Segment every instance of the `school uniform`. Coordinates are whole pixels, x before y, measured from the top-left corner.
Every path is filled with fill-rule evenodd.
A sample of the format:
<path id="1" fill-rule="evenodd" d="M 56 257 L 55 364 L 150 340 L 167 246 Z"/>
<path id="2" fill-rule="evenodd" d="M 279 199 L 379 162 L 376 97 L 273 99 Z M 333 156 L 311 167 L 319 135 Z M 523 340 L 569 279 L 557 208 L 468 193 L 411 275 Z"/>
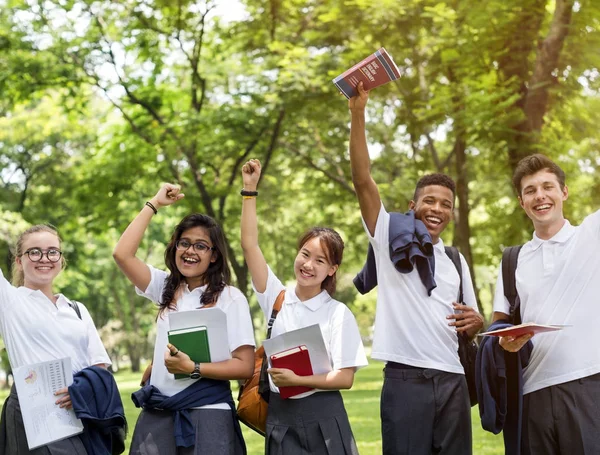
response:
<path id="1" fill-rule="evenodd" d="M 245 453 L 245 445 L 237 436 L 235 427 L 237 420 L 233 418 L 231 392 L 221 402 L 194 407 L 186 412 L 195 430 L 196 442 L 192 448 L 177 447 L 175 440 L 173 412 L 154 409 L 143 409 L 136 424 L 131 445 L 131 454 L 147 455 L 157 453 L 164 455 L 207 455 L 215 453 L 237 455 Z M 157 320 L 157 330 L 150 383 L 155 388 L 166 398 L 174 396 L 203 379 L 174 379 L 174 375 L 168 372 L 164 363 L 164 353 L 168 344 L 169 316 L 170 311 L 186 311 L 201 308 L 200 298 L 207 286 L 203 286 L 190 291 L 185 284 L 183 291 L 176 303 L 176 309 L 163 312 Z M 219 296 L 216 306 L 225 312 L 227 319 L 229 348 L 231 352 L 243 345 L 255 346 L 253 329 L 247 300 L 237 288 L 227 285 Z M 151 280 L 145 292 L 136 288 L 137 293 L 153 301 L 158 305 L 161 301 L 167 273 L 148 265 L 151 272 Z"/>
<path id="2" fill-rule="evenodd" d="M 542 453 L 549 455 L 563 453 L 593 454 L 600 453 L 600 407 L 598 401 L 600 394 L 600 330 L 600 312 L 597 307 L 600 290 L 600 210 L 585 218 L 581 226 L 573 226 L 567 221 L 551 239 L 542 240 L 534 233 L 532 239 L 523 246 L 520 252 L 515 276 L 522 321 L 528 323 L 569 325 L 561 331 L 539 334 L 532 338 L 533 348 L 530 361 L 524 372 L 523 454 Z M 494 303 L 494 311 L 510 315 L 509 304 L 504 295 L 502 274 L 500 265 Z"/>
<path id="3" fill-rule="evenodd" d="M 458 357 L 458 339 L 455 327 L 449 326 L 447 316 L 455 312 L 451 304 L 457 300 L 460 284 L 460 278 L 455 266 L 445 252 L 442 239 L 433 245 L 435 288 L 426 288 L 417 268 L 407 273 L 400 273 L 390 258 L 390 215 L 382 204 L 377 219 L 374 235 L 372 237 L 363 219 L 363 224 L 375 256 L 378 290 L 372 357 L 386 362 L 381 400 L 382 436 L 383 453 L 387 455 L 440 453 L 445 454 L 468 454 L 472 452 L 469 396 L 463 368 Z M 469 270 L 464 257 L 460 255 L 462 265 L 463 303 L 476 310 L 477 306 Z"/>
<path id="4" fill-rule="evenodd" d="M 62 294 L 58 294 L 56 305 L 52 302 L 40 291 L 23 287 L 15 288 L 6 279 L 0 270 L 0 334 L 4 341 L 12 368 L 70 356 L 73 374 L 95 364 L 111 364 L 110 359 L 101 341 L 93 321 L 85 305 L 78 303 L 81 314 L 81 320 L 70 304 L 73 303 Z M 5 438 L 4 453 L 15 455 L 29 453 L 17 396 L 14 390 L 4 404 L 2 424 L 4 428 Z M 32 452 L 37 455 L 51 454 L 87 454 L 79 436 L 74 437 L 39 448 Z"/>
<path id="5" fill-rule="evenodd" d="M 279 390 L 269 377 L 271 393 L 269 403 L 265 443 L 265 451 L 266 455 L 275 454 L 295 455 L 308 454 L 329 454 L 341 455 L 358 453 L 340 391 L 312 390 L 284 400 L 279 397 Z M 333 369 L 352 368 L 358 369 L 368 364 L 355 318 L 346 305 L 334 299 L 324 290 L 316 296 L 306 301 L 300 301 L 296 295 L 294 287 L 285 287 L 269 267 L 266 288 L 263 294 L 255 291 L 261 308 L 266 318 L 270 317 L 277 297 L 282 290 L 286 290 L 283 305 L 275 320 L 271 333 L 271 337 L 312 325 L 319 324 Z"/>

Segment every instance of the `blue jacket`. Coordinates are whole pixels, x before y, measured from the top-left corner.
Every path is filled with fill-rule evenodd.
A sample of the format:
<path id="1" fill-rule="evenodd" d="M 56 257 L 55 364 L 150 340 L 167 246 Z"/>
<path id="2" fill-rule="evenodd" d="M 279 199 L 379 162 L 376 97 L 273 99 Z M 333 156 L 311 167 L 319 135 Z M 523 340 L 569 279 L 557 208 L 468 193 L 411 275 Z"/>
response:
<path id="1" fill-rule="evenodd" d="M 399 273 L 410 273 L 416 267 L 422 282 L 430 295 L 436 285 L 434 278 L 435 266 L 432 239 L 423 222 L 415 218 L 414 211 L 410 210 L 406 214 L 390 212 L 389 237 L 389 251 L 390 259 Z M 376 263 L 373 248 L 369 245 L 366 263 L 354 279 L 355 288 L 362 294 L 366 294 L 377 286 Z"/>
<path id="2" fill-rule="evenodd" d="M 499 337 L 484 336 L 478 349 L 476 361 L 476 385 L 482 428 L 495 434 L 503 433 L 506 454 L 515 455 L 520 455 L 521 451 L 522 418 L 523 400 L 523 370 L 528 364 L 533 347 L 531 340 L 517 353 L 511 353 L 503 349 L 499 344 Z M 512 324 L 502 321 L 496 321 L 487 330 L 496 330 L 512 326 Z"/>
<path id="3" fill-rule="evenodd" d="M 84 427 L 84 432 L 81 436 L 82 441 L 89 455 L 100 455 L 122 453 L 125 449 L 124 443 L 127 426 L 123 406 L 116 383 L 112 374 L 107 369 L 95 366 L 91 366 L 76 373 L 73 378 L 73 384 L 68 388 L 74 412 L 78 418 L 82 420 Z"/>
<path id="4" fill-rule="evenodd" d="M 165 396 L 155 387 L 150 384 L 146 385 L 132 394 L 132 400 L 136 407 L 174 412 L 174 417 L 175 438 L 177 447 L 192 447 L 195 442 L 195 430 L 189 415 L 189 409 L 211 404 L 226 403 L 231 407 L 236 435 L 240 440 L 246 454 L 245 445 L 232 397 L 229 381 L 206 378 L 202 378 L 178 393 L 170 397 Z"/>

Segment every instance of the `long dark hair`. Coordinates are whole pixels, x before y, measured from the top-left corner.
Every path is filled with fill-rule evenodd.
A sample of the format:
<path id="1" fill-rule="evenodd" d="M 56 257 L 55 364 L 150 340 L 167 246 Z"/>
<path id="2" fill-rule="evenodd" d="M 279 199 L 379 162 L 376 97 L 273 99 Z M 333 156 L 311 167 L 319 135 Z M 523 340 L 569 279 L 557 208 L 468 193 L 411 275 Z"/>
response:
<path id="1" fill-rule="evenodd" d="M 313 227 L 307 231 L 299 238 L 298 245 L 298 250 L 301 250 L 304 245 L 313 238 L 318 238 L 326 256 L 327 261 L 332 265 L 340 266 L 342 262 L 344 246 L 344 243 L 340 235 L 334 230 L 330 228 L 320 227 Z M 327 276 L 321 284 L 321 289 L 327 291 L 331 296 L 335 293 L 336 287 L 336 272 L 331 276 Z"/>
<path id="2" fill-rule="evenodd" d="M 205 228 L 208 233 L 214 249 L 212 253 L 215 260 L 211 262 L 204 276 L 204 282 L 208 286 L 200 298 L 200 305 L 206 305 L 215 304 L 226 285 L 230 284 L 231 274 L 228 263 L 225 236 L 219 224 L 212 218 L 206 215 L 196 213 L 189 215 L 182 219 L 175 229 L 165 251 L 165 264 L 171 273 L 166 278 L 160 306 L 159 315 L 168 309 L 175 309 L 178 292 L 185 278 L 178 269 L 176 263 L 176 244 L 186 230 L 197 227 Z"/>

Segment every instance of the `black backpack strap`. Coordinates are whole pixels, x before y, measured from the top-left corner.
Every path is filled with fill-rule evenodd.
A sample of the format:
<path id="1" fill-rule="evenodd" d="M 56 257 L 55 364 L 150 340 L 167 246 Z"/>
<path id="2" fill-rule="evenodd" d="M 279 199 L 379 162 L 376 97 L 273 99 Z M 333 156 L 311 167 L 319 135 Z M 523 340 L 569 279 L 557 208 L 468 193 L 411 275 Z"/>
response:
<path id="1" fill-rule="evenodd" d="M 74 300 L 73 300 L 69 302 L 69 306 L 74 310 L 80 320 L 82 320 L 81 310 L 80 310 L 78 302 Z"/>
<path id="2" fill-rule="evenodd" d="M 504 294 L 508 301 L 510 306 L 510 322 L 515 325 L 521 324 L 520 303 L 520 299 L 517 292 L 516 285 L 516 271 L 519 253 L 523 245 L 519 245 L 517 246 L 506 247 L 503 252 L 502 261 L 502 274 L 504 290 Z"/>
<path id="3" fill-rule="evenodd" d="M 458 343 L 458 356 L 463 367 L 468 388 L 470 404 L 473 406 L 478 403 L 475 381 L 475 364 L 477 352 L 477 345 L 474 341 L 470 341 L 466 332 L 457 333 Z M 450 246 L 445 246 L 446 255 L 451 259 L 459 275 L 460 281 L 458 297 L 457 303 L 463 304 L 463 284 L 462 265 L 459 251 L 456 247 Z"/>
<path id="4" fill-rule="evenodd" d="M 460 281 L 458 297 L 457 303 L 461 303 L 462 305 L 463 299 L 463 283 L 462 268 L 462 264 L 460 258 L 460 254 L 457 248 L 452 246 L 445 246 L 445 250 L 446 254 L 452 261 L 456 268 L 459 275 Z"/>

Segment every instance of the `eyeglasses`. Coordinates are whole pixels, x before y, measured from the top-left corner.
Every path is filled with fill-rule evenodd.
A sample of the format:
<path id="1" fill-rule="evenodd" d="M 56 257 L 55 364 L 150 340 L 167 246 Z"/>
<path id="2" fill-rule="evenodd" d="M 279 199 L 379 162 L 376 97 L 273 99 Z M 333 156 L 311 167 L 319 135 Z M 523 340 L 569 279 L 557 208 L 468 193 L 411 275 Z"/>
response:
<path id="1" fill-rule="evenodd" d="M 211 247 L 203 243 L 199 242 L 193 244 L 186 240 L 178 240 L 176 243 L 176 249 L 182 251 L 188 250 L 189 248 L 193 246 L 194 251 L 202 254 L 215 249 L 214 247 Z"/>
<path id="2" fill-rule="evenodd" d="M 61 259 L 62 253 L 61 251 L 57 249 L 51 248 L 46 251 L 44 251 L 39 248 L 31 248 L 22 253 L 27 255 L 32 262 L 40 262 L 45 254 L 49 261 L 54 263 L 59 261 Z"/>

